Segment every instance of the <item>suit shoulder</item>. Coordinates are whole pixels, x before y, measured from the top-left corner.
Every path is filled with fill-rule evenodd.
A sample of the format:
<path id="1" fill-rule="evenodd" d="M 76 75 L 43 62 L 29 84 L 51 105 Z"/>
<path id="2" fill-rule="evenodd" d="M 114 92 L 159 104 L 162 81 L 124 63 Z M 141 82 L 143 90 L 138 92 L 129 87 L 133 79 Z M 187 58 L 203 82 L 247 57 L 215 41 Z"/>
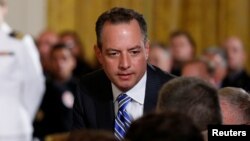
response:
<path id="1" fill-rule="evenodd" d="M 79 83 L 97 83 L 95 82 L 103 79 L 104 79 L 106 75 L 105 74 L 103 70 L 101 69 L 94 71 L 89 73 L 82 76 L 81 76 L 79 81 L 81 82 Z"/>
<path id="2" fill-rule="evenodd" d="M 99 69 L 101 70 L 97 70 L 93 72 L 87 74 L 81 77 L 79 81 L 79 85 L 82 89 L 83 88 L 93 91 L 98 91 L 98 89 L 105 89 L 106 86 L 110 84 L 110 80 L 107 77 L 104 71 L 105 70 Z"/>
<path id="3" fill-rule="evenodd" d="M 155 66 L 151 65 L 148 65 L 148 69 L 149 68 L 148 70 L 151 72 L 152 72 L 161 79 L 164 80 L 169 80 L 175 78 L 176 78 L 176 76 L 170 73 L 163 71 L 159 68 Z"/>
<path id="4" fill-rule="evenodd" d="M 90 96 L 91 97 L 97 99 L 108 99 L 112 98 L 112 93 L 111 83 L 110 81 L 103 70 L 101 69 L 102 70 L 98 70 L 83 76 L 80 80 L 78 84 L 78 88 L 79 92 L 88 97 Z M 111 95 L 109 95 L 110 93 Z"/>

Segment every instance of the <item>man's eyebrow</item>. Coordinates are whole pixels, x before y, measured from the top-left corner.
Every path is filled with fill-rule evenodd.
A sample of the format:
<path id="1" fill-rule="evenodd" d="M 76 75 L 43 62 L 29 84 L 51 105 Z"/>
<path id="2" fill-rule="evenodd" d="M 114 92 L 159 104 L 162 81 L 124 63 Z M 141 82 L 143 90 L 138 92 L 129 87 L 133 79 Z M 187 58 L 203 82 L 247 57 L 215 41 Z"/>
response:
<path id="1" fill-rule="evenodd" d="M 111 48 L 107 48 L 105 51 L 105 52 L 114 51 L 119 51 L 119 50 Z"/>
<path id="2" fill-rule="evenodd" d="M 129 49 L 128 48 L 129 51 L 139 49 L 141 49 L 141 46 L 137 45 L 136 46 Z"/>
<path id="3" fill-rule="evenodd" d="M 111 48 L 107 48 L 107 50 L 106 48 L 104 52 L 108 53 L 109 52 L 120 52 L 120 50 Z"/>
<path id="4" fill-rule="evenodd" d="M 137 45 L 133 47 L 128 49 L 129 51 L 139 49 L 141 49 L 141 46 L 139 45 Z M 105 52 L 114 51 L 120 51 L 120 50 L 112 48 L 107 48 L 106 50 L 105 48 Z"/>

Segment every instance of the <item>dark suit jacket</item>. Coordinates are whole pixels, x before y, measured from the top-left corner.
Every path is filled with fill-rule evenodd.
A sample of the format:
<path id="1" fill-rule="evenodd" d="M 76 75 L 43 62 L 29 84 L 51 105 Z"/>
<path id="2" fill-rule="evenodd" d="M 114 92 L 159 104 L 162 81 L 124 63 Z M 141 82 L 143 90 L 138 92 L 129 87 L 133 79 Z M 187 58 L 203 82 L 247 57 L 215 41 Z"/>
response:
<path id="1" fill-rule="evenodd" d="M 222 87 L 237 87 L 242 88 L 248 92 L 250 92 L 250 85 L 249 80 L 250 82 L 250 77 L 247 73 L 247 72 L 243 70 L 243 71 L 240 72 L 232 75 L 233 74 L 228 74 L 224 79 L 222 83 Z"/>
<path id="2" fill-rule="evenodd" d="M 115 118 L 114 107 L 112 89 L 110 81 L 102 69 L 95 72 L 85 76 L 81 78 L 79 84 L 77 97 L 76 95 L 73 111 L 73 129 L 87 128 L 94 129 L 98 129 L 113 130 Z M 173 78 L 173 76 L 162 71 L 158 68 L 148 65 L 147 70 L 146 91 L 144 105 L 144 114 L 154 110 L 156 106 L 158 96 L 158 92 L 162 85 L 166 82 Z"/>

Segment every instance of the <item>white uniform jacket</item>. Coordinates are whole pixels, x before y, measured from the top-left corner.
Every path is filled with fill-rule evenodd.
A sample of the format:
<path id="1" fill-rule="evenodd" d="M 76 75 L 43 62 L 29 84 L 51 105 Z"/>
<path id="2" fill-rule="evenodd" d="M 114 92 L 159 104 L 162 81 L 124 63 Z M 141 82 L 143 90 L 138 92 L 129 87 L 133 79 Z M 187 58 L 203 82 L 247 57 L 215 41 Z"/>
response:
<path id="1" fill-rule="evenodd" d="M 41 76 L 42 74 L 38 73 L 35 65 L 32 60 L 32 58 L 23 43 L 10 37 L 6 34 L 0 30 L 0 137 L 7 136 L 19 136 L 30 134 L 31 136 L 32 130 L 32 121 L 40 103 L 42 99 L 44 88 L 44 80 Z"/>

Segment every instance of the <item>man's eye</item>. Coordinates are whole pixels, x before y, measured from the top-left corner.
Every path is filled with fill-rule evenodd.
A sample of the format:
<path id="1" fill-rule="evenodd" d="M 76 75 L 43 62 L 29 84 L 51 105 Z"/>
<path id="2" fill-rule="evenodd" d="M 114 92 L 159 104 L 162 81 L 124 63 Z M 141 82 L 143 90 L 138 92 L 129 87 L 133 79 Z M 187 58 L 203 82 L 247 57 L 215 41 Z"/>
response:
<path id="1" fill-rule="evenodd" d="M 138 50 L 134 51 L 131 51 L 132 56 L 133 55 L 136 55 L 140 53 L 140 51 L 136 51 Z"/>
<path id="2" fill-rule="evenodd" d="M 114 52 L 110 52 L 109 51 L 108 56 L 116 56 L 120 53 Z"/>

